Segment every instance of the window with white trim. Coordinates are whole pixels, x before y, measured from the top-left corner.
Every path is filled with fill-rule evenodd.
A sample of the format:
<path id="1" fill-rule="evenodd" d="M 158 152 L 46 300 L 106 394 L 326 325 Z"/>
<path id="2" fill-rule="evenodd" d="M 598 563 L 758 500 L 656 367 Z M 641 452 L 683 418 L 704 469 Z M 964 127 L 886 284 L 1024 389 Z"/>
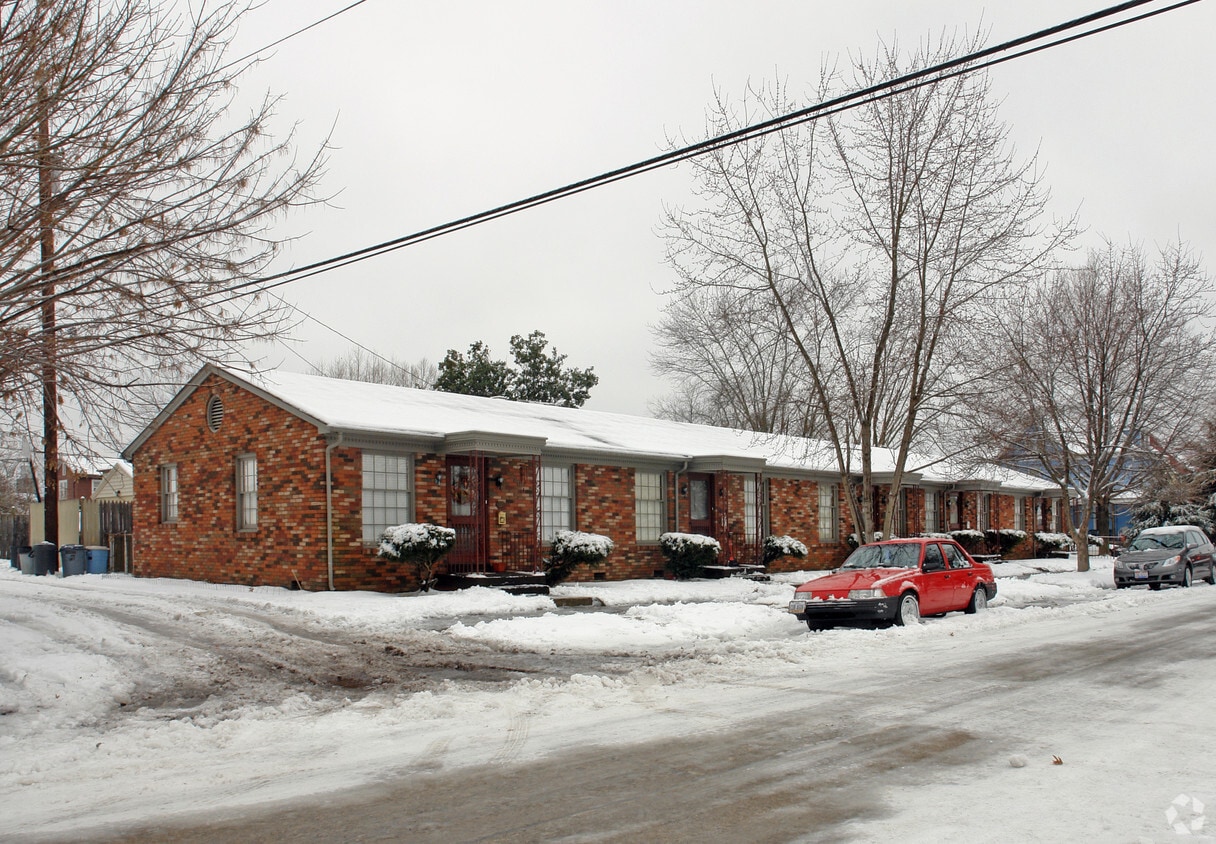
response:
<path id="1" fill-rule="evenodd" d="M 990 521 L 991 495 L 983 493 L 977 493 L 977 529 L 984 532 L 990 528 Z"/>
<path id="2" fill-rule="evenodd" d="M 555 466 L 541 465 L 541 538 L 543 542 L 551 542 L 558 530 L 572 530 L 572 514 L 573 502 L 571 474 L 571 466 Z"/>
<path id="3" fill-rule="evenodd" d="M 635 474 L 635 535 L 638 542 L 657 542 L 665 527 L 665 473 L 637 470 Z"/>
<path id="4" fill-rule="evenodd" d="M 176 523 L 179 518 L 179 501 L 178 468 L 176 464 L 168 464 L 160 466 L 160 522 L 165 523 Z"/>
<path id="5" fill-rule="evenodd" d="M 821 542 L 829 542 L 838 540 L 838 522 L 839 518 L 837 485 L 820 483 L 818 487 L 818 537 Z"/>
<path id="6" fill-rule="evenodd" d="M 256 530 L 258 521 L 258 479 L 256 454 L 238 455 L 236 462 L 236 505 L 237 529 L 243 531 Z"/>
<path id="7" fill-rule="evenodd" d="M 413 471 L 412 458 L 407 455 L 394 455 L 363 452 L 362 457 L 362 542 L 367 545 L 376 544 L 383 533 L 389 527 L 407 523 L 412 520 L 412 485 Z"/>
<path id="8" fill-rule="evenodd" d="M 924 491 L 924 527 L 923 529 L 925 533 L 934 533 L 939 532 L 938 511 L 938 492 L 931 490 Z"/>
<path id="9" fill-rule="evenodd" d="M 1026 531 L 1026 515 L 1025 498 L 1022 496 L 1016 496 L 1014 499 L 1014 513 L 1015 529 Z"/>

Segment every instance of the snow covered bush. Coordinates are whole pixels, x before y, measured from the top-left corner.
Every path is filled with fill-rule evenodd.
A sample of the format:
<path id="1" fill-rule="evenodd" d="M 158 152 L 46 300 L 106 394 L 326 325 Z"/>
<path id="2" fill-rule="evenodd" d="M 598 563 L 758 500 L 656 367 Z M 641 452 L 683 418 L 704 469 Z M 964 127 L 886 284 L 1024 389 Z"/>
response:
<path id="1" fill-rule="evenodd" d="M 1037 532 L 1033 535 L 1037 542 L 1048 547 L 1058 550 L 1073 550 L 1073 541 L 1067 534 L 1061 533 Z"/>
<path id="2" fill-rule="evenodd" d="M 762 564 L 767 565 L 785 556 L 801 559 L 805 558 L 807 554 L 807 548 L 802 542 L 787 535 L 778 536 L 770 535 L 764 539 L 762 551 Z"/>
<path id="3" fill-rule="evenodd" d="M 1004 557 L 1015 547 L 1026 538 L 1027 534 L 1020 530 L 1006 528 L 1002 529 L 984 531 L 990 549 Z"/>
<path id="4" fill-rule="evenodd" d="M 986 540 L 984 533 L 978 530 L 970 529 L 952 530 L 949 535 L 960 545 L 970 553 L 984 553 Z"/>
<path id="5" fill-rule="evenodd" d="M 434 581 L 434 567 L 455 544 L 456 533 L 454 529 L 427 523 L 409 523 L 390 527 L 380 537 L 379 556 L 390 561 L 410 563 L 415 567 L 422 591 L 428 591 Z"/>
<path id="6" fill-rule="evenodd" d="M 569 577 L 575 567 L 581 564 L 594 564 L 602 561 L 610 554 L 614 547 L 612 540 L 606 536 L 598 534 L 564 530 L 560 530 L 555 533 L 549 556 L 545 561 L 545 573 L 546 583 L 551 586 L 556 585 Z"/>
<path id="7" fill-rule="evenodd" d="M 678 579 L 686 579 L 700 575 L 700 567 L 715 564 L 721 551 L 720 543 L 712 537 L 696 534 L 669 532 L 661 535 L 659 539 L 660 549 L 666 560 L 666 568 Z"/>

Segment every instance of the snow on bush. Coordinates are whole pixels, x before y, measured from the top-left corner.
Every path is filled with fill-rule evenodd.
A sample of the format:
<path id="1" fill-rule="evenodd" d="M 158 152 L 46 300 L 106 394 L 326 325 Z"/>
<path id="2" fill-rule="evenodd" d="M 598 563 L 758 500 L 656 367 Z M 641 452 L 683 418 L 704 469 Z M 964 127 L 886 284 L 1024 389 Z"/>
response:
<path id="1" fill-rule="evenodd" d="M 433 582 L 434 565 L 455 545 L 456 533 L 454 529 L 427 523 L 408 523 L 390 527 L 380 536 L 379 556 L 394 562 L 404 562 L 412 564 L 416 569 L 422 591 L 428 591 Z"/>
<path id="2" fill-rule="evenodd" d="M 721 550 L 720 543 L 714 538 L 698 534 L 668 532 L 661 535 L 659 539 L 660 549 L 666 560 L 666 567 L 677 579 L 687 579 L 698 575 L 702 566 L 713 565 L 717 560 Z"/>
<path id="3" fill-rule="evenodd" d="M 787 535 L 769 535 L 764 539 L 762 554 L 762 562 L 767 565 L 785 556 L 789 556 L 799 559 L 805 558 L 808 552 L 806 547 L 802 542 Z"/>
<path id="4" fill-rule="evenodd" d="M 1026 538 L 1026 531 L 1005 528 L 989 530 L 984 533 L 991 549 L 995 549 L 1003 556 L 1007 555 L 1010 551 Z"/>
<path id="5" fill-rule="evenodd" d="M 568 578 L 576 565 L 602 562 L 612 551 L 615 545 L 609 537 L 598 534 L 564 530 L 559 530 L 555 534 L 551 547 L 549 558 L 545 560 L 545 575 L 548 585 L 553 586 Z"/>
<path id="6" fill-rule="evenodd" d="M 1074 547 L 1072 540 L 1067 534 L 1061 533 L 1037 532 L 1033 535 L 1039 543 L 1062 550 L 1070 550 Z"/>

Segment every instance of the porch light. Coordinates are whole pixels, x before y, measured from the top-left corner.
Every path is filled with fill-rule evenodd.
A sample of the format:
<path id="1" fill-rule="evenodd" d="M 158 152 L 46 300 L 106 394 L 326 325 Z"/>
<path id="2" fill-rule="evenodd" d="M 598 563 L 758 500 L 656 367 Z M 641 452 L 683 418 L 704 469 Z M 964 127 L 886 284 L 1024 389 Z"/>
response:
<path id="1" fill-rule="evenodd" d="M 502 488 L 504 481 L 504 476 L 500 473 L 492 478 L 491 479 L 497 487 Z"/>
<path id="2" fill-rule="evenodd" d="M 435 473 L 435 485 L 440 486 L 444 483 L 444 472 L 441 470 Z"/>

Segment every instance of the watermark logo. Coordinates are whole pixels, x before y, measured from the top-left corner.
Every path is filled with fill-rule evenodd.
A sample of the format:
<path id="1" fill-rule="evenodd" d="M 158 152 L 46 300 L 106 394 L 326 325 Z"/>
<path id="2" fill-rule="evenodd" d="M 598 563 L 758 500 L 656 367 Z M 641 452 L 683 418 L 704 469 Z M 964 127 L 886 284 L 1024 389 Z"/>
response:
<path id="1" fill-rule="evenodd" d="M 1165 812 L 1167 822 L 1177 835 L 1189 835 L 1199 833 L 1203 830 L 1206 821 L 1204 804 L 1197 798 L 1183 793 L 1176 796 Z"/>

